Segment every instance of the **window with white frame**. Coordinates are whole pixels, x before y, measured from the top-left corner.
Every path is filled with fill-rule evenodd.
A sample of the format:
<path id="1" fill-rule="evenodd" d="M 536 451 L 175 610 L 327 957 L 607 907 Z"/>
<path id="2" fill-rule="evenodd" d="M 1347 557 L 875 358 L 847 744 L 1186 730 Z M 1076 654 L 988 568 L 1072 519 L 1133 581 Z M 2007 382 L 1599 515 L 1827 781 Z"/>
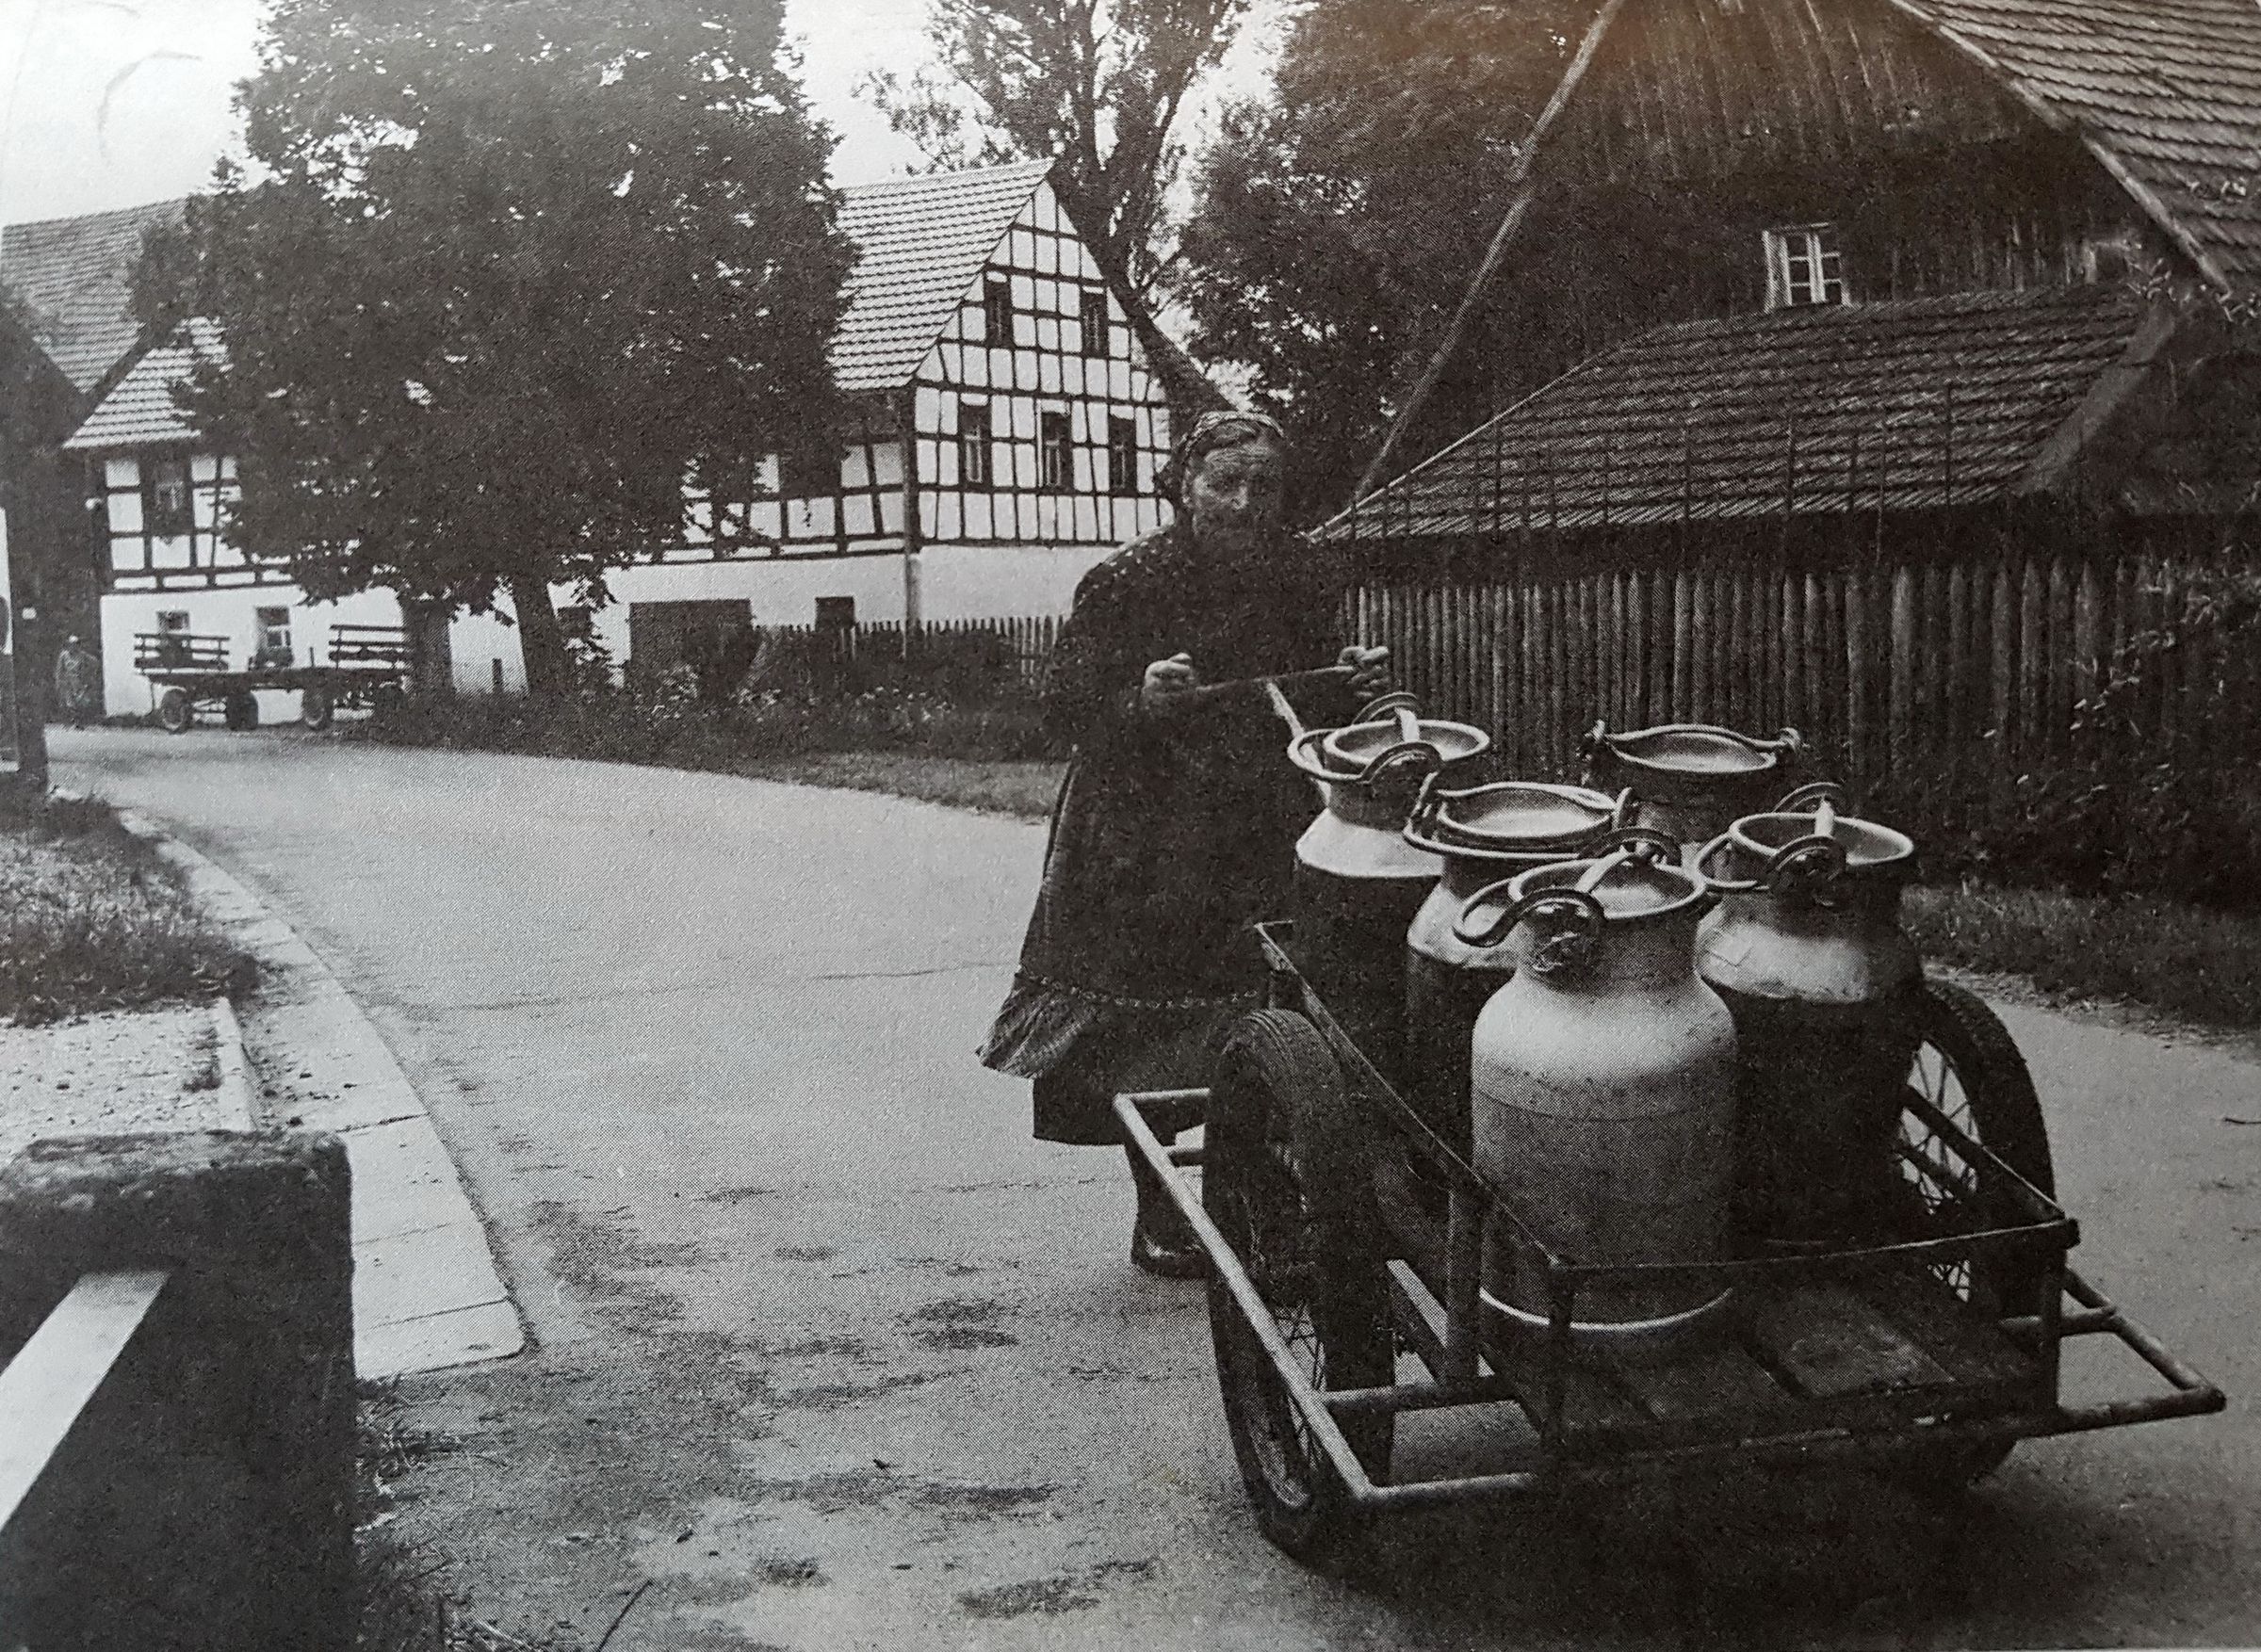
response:
<path id="1" fill-rule="evenodd" d="M 1843 303 L 1848 301 L 1835 226 L 1826 223 L 1776 228 L 1764 232 L 1768 275 L 1767 309 Z"/>
<path id="2" fill-rule="evenodd" d="M 986 489 L 992 485 L 991 444 L 993 436 L 990 406 L 984 402 L 961 401 L 958 412 L 959 480 L 962 486 L 970 489 Z"/>

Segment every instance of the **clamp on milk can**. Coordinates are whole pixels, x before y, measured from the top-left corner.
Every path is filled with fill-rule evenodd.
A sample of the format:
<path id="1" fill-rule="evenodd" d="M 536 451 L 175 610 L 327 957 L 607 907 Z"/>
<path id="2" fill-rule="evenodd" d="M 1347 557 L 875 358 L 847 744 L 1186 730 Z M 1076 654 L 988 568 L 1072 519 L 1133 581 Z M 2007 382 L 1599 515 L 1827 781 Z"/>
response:
<path id="1" fill-rule="evenodd" d="M 1894 1158 L 1910 1067 L 1920 1040 L 1915 1001 L 1922 983 L 1920 953 L 1900 924 L 1901 895 L 1913 868 L 1915 844 L 1896 830 L 1843 815 L 1844 792 L 1832 784 L 1801 787 L 1769 811 L 1739 819 L 1700 851 L 1695 869 L 1721 902 L 1699 930 L 1697 970 L 1733 1012 L 1739 1039 L 1737 1225 L 1747 1241 L 1781 1248 L 1819 1248 L 1875 1236 L 1901 1182 Z"/>
<path id="2" fill-rule="evenodd" d="M 1621 802 L 1578 786 L 1512 781 L 1451 791 L 1431 776 L 1402 833 L 1407 843 L 1441 860 L 1442 873 L 1413 917 L 1405 938 L 1405 1098 L 1430 1130 L 1465 1160 L 1470 1151 L 1470 1045 L 1483 1006 L 1513 973 L 1520 949 L 1512 934 L 1500 945 L 1482 948 L 1460 941 L 1453 930 L 1471 896 L 1519 872 L 1597 852 L 1618 818 Z"/>
<path id="3" fill-rule="evenodd" d="M 1463 945 L 1493 947 L 1520 924 L 1535 930 L 1517 972 L 1485 1005 L 1471 1040 L 1472 1167 L 1547 1249 L 1572 1264 L 1618 1266 L 1727 1260 L 1734 1143 L 1735 1029 L 1728 1008 L 1693 969 L 1695 928 L 1713 899 L 1700 880 L 1678 866 L 1679 843 L 1654 831 L 1633 829 L 1605 855 L 1531 869 L 1473 895 L 1454 930 Z M 1595 1284 L 1580 1288 L 1570 1305 L 1572 1344 L 1636 1358 L 1667 1354 L 1711 1326 L 1733 1295 L 1709 1281 L 1667 1275 L 1652 1282 Z M 1495 1219 L 1486 1236 L 1482 1295 L 1495 1330 L 1511 1340 L 1547 1336 L 1552 1310 L 1546 1264 Z"/>
<path id="4" fill-rule="evenodd" d="M 1399 692 L 1370 703 L 1350 726 L 1297 733 L 1289 745 L 1289 760 L 1321 786 L 1326 806 L 1297 841 L 1292 908 L 1299 965 L 1353 1038 L 1383 1072 L 1395 1076 L 1405 1016 L 1404 948 L 1408 927 L 1442 870 L 1438 855 L 1407 843 L 1401 834 L 1423 786 L 1436 776 L 1462 773 L 1490 747 L 1489 737 L 1471 725 L 1420 717 L 1416 701 Z"/>
<path id="5" fill-rule="evenodd" d="M 1796 729 L 1785 728 L 1770 740 L 1713 725 L 1671 724 L 1611 735 L 1605 721 L 1598 721 L 1582 740 L 1586 786 L 1614 794 L 1630 788 L 1637 804 L 1635 823 L 1663 832 L 1691 849 L 1716 835 L 1737 818 L 1764 809 L 1781 791 L 1784 769 L 1797 761 L 1803 741 Z"/>

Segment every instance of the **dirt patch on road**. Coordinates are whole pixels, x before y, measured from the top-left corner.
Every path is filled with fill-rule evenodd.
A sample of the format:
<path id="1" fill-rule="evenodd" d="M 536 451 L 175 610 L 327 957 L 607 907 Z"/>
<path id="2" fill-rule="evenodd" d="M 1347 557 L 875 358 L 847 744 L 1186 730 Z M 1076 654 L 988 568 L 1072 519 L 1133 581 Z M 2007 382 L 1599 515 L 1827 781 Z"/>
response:
<path id="1" fill-rule="evenodd" d="M 1142 1579 L 1151 1575 L 1158 1563 L 1150 1559 L 1132 1562 L 1112 1562 L 1078 1571 L 958 1595 L 958 1605 L 970 1616 L 985 1619 L 1003 1619 L 1036 1613 L 1055 1614 L 1092 1609 L 1100 1604 L 1099 1587 L 1110 1579 L 1119 1578 Z"/>

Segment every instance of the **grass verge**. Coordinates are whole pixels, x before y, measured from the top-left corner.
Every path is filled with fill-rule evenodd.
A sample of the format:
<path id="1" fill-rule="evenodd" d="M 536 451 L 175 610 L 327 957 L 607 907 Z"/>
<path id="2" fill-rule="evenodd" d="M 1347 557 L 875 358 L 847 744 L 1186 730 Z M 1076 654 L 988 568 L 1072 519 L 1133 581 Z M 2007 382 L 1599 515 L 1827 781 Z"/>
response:
<path id="1" fill-rule="evenodd" d="M 1966 883 L 1955 887 L 1931 886 L 1911 891 L 1907 907 L 1908 925 L 1925 956 L 1969 969 L 2025 978 L 2054 998 L 2125 1001 L 2197 1024 L 2235 1030 L 2261 1029 L 2261 915 L 2226 913 L 2153 898 L 2106 899 Z"/>
<path id="2" fill-rule="evenodd" d="M 744 759 L 736 771 L 752 778 L 883 793 L 1033 820 L 1048 818 L 1065 765 L 1047 760 L 984 760 L 892 752 L 810 753 L 791 757 Z"/>
<path id="3" fill-rule="evenodd" d="M 214 996 L 240 981 L 252 963 L 203 917 L 167 866 L 149 846 L 124 831 L 112 808 L 97 801 L 42 797 L 12 783 L 0 783 L 0 1022 L 37 1025 L 86 1012 Z"/>

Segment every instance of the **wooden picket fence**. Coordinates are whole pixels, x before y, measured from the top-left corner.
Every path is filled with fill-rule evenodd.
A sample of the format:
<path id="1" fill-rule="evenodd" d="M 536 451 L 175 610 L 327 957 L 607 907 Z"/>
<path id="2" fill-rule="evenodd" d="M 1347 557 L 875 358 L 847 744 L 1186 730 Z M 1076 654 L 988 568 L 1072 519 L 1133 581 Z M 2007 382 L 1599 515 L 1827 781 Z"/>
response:
<path id="1" fill-rule="evenodd" d="M 836 627 L 783 626 L 772 628 L 776 635 L 793 640 L 822 666 L 838 670 L 851 669 L 859 661 L 877 663 L 919 657 L 963 658 L 976 652 L 988 639 L 1009 661 L 1020 685 L 1032 691 L 1038 687 L 1063 622 L 1049 615 L 929 621 L 911 628 L 907 640 L 903 622 L 885 622 Z"/>
<path id="2" fill-rule="evenodd" d="M 1953 557 L 1818 568 L 1808 559 L 1753 557 L 1711 566 L 1568 569 L 1554 557 L 1481 583 L 1366 584 L 1351 599 L 1356 633 L 1391 648 L 1401 684 L 1436 710 L 1494 731 L 1505 771 L 1537 777 L 1572 773 L 1582 735 L 1600 720 L 1618 729 L 1701 721 L 1761 733 L 1794 725 L 1832 769 L 1863 786 L 1895 775 L 1965 776 L 1976 767 L 1994 776 L 2093 759 L 2106 740 L 2156 741 L 2237 707 L 2250 729 L 2261 715 L 2261 663 L 2253 647 L 2209 637 L 2161 654 L 2141 643 L 2183 613 L 2188 589 L 2211 559 L 2202 553 L 2136 554 L 2115 559 L 2000 550 Z M 2115 695 L 2110 724 L 2093 714 L 2099 687 L 2136 667 L 2133 688 Z"/>

